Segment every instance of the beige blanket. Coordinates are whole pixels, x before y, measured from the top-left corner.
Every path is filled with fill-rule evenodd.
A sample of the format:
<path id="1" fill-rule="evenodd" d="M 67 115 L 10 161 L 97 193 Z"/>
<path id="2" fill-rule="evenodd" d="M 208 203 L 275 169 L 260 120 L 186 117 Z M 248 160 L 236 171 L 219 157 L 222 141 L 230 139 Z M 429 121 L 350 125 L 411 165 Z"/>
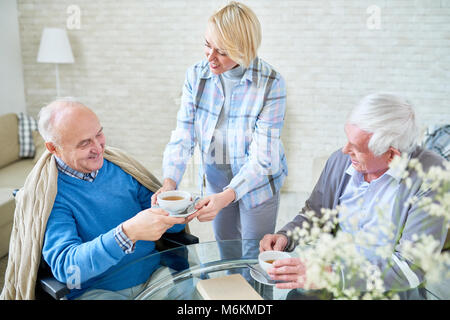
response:
<path id="1" fill-rule="evenodd" d="M 24 186 L 16 195 L 16 206 L 12 231 L 10 241 L 8 263 L 5 275 L 5 284 L 0 299 L 34 299 L 37 273 L 40 262 L 43 243 L 47 220 L 52 209 L 57 192 L 57 182 L 58 172 L 55 159 L 47 150 L 41 157 L 26 179 Z M 138 162 L 118 149 L 107 146 L 103 157 L 119 166 L 151 191 L 156 191 L 161 185 L 157 178 Z"/>

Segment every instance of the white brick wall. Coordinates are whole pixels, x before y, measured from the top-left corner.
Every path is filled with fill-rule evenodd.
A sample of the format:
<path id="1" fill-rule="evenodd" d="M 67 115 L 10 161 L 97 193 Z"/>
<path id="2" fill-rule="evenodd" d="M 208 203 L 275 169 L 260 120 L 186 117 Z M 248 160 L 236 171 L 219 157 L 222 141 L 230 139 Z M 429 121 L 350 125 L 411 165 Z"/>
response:
<path id="1" fill-rule="evenodd" d="M 380 1 L 350 0 L 333 1 L 279 0 L 243 1 L 255 10 L 262 24 L 263 36 L 260 56 L 274 66 L 286 79 L 288 95 L 287 110 L 283 139 L 287 152 L 289 175 L 284 187 L 286 191 L 309 191 L 312 180 L 313 159 L 329 154 L 345 142 L 343 124 L 347 111 L 364 95 L 377 91 L 394 91 L 410 98 L 415 105 L 422 125 L 450 122 L 450 0 L 419 0 L 415 1 L 385 0 Z M 102 121 L 109 144 L 125 149 L 135 156 L 159 176 L 161 172 L 162 153 L 174 126 L 179 97 L 186 69 L 203 57 L 203 35 L 207 17 L 225 1 L 199 0 L 135 0 L 131 1 L 49 0 L 18 0 L 18 6 L 27 108 L 31 114 L 36 115 L 40 107 L 53 99 L 55 87 L 53 66 L 35 62 L 43 27 L 66 27 L 68 5 L 77 5 L 81 10 L 81 29 L 68 31 L 76 62 L 72 65 L 60 66 L 62 94 L 77 97 L 96 112 Z M 373 5 L 380 9 L 380 30 L 370 30 L 366 23 L 371 16 L 366 9 Z M 195 179 L 190 169 L 185 176 L 183 186 L 190 187 Z"/>

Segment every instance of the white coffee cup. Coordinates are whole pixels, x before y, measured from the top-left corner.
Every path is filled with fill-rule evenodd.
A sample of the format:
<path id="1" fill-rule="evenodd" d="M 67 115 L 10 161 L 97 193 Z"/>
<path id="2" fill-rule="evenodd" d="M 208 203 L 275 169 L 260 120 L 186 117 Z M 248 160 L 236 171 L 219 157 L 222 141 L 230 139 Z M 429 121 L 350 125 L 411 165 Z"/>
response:
<path id="1" fill-rule="evenodd" d="M 171 190 L 173 191 L 168 191 L 160 193 L 157 197 L 157 202 L 160 207 L 165 210 L 169 211 L 173 213 L 179 213 L 185 210 L 192 202 L 192 197 L 189 192 L 176 190 Z M 177 200 L 172 200 L 169 198 L 175 198 L 177 197 L 182 198 Z"/>
<path id="2" fill-rule="evenodd" d="M 262 269 L 263 269 L 266 273 L 268 269 L 273 267 L 272 263 L 273 261 L 281 259 L 290 258 L 291 256 L 289 253 L 281 251 L 264 251 L 259 254 L 258 259 L 259 264 Z"/>

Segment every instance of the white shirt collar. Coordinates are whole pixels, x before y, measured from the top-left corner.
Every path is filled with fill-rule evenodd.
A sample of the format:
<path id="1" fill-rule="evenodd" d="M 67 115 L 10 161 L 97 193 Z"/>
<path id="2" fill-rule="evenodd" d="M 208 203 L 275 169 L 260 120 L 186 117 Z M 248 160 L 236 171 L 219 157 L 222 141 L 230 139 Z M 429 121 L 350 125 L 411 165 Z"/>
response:
<path id="1" fill-rule="evenodd" d="M 382 177 L 386 175 L 391 177 L 397 181 L 397 183 L 400 183 L 402 176 L 402 172 L 398 170 L 394 170 L 393 168 L 390 168 L 378 178 L 373 181 L 380 181 Z M 350 164 L 346 171 L 346 173 L 354 178 L 356 178 L 359 180 L 364 180 L 363 178 L 363 174 L 359 172 L 354 168 L 352 164 Z"/>

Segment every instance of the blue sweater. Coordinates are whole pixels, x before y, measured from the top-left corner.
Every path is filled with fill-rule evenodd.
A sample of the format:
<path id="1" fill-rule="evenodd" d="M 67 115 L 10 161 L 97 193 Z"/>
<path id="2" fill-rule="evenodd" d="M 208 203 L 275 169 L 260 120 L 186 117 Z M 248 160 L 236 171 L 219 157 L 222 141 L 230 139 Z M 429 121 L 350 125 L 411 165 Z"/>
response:
<path id="1" fill-rule="evenodd" d="M 44 260 L 48 263 L 56 279 L 64 283 L 72 283 L 73 279 L 79 276 L 81 289 L 73 289 L 68 297 L 73 298 L 80 295 L 95 283 L 93 288 L 97 288 L 115 291 L 131 287 L 146 281 L 153 272 L 160 266 L 158 256 L 151 259 L 144 259 L 126 268 L 124 272 L 114 272 L 123 266 L 150 254 L 157 252 L 153 241 L 136 241 L 134 253 L 126 254 L 120 247 L 114 237 L 114 229 L 120 224 L 145 209 L 150 207 L 152 193 L 119 167 L 105 159 L 103 165 L 94 181 L 90 182 L 78 179 L 59 172 L 58 179 L 58 190 L 52 211 L 48 219 L 42 252 Z M 180 232 L 185 225 L 175 225 L 167 232 Z"/>

